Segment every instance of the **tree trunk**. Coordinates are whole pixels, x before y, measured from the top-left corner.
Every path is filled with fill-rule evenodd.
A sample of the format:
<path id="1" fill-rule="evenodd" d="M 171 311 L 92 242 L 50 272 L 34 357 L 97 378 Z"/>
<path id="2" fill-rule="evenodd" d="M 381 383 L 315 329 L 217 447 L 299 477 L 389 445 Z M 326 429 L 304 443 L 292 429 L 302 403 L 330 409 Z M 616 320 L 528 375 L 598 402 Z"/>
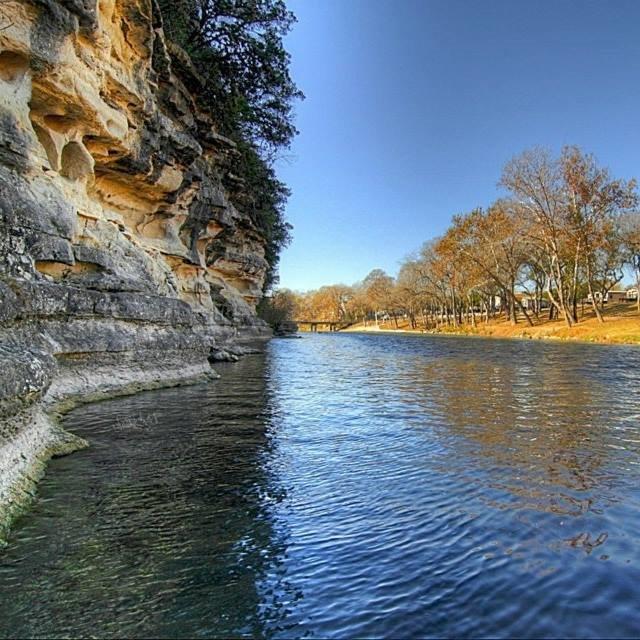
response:
<path id="1" fill-rule="evenodd" d="M 452 305 L 452 315 L 454 329 L 458 327 L 458 319 L 457 314 L 455 290 L 452 289 L 451 295 Z"/>
<path id="2" fill-rule="evenodd" d="M 510 289 L 507 296 L 508 300 L 509 314 L 509 320 L 511 325 L 516 325 L 517 323 L 516 305 L 515 298 L 515 283 L 512 281 L 509 283 Z"/>
<path id="3" fill-rule="evenodd" d="M 588 259 L 587 261 L 587 278 L 588 290 L 591 297 L 592 306 L 594 310 L 599 323 L 603 323 L 604 319 L 598 305 L 594 292 L 592 284 L 591 270 Z"/>
<path id="4" fill-rule="evenodd" d="M 572 327 L 574 323 L 574 320 L 571 309 L 565 297 L 564 286 L 564 282 L 558 258 L 554 258 L 554 263 L 553 267 L 554 269 L 553 278 L 557 286 L 558 302 L 557 304 L 559 312 L 561 310 L 565 321 L 568 327 Z"/>
<path id="5" fill-rule="evenodd" d="M 471 323 L 473 328 L 476 328 L 476 324 L 475 309 L 473 304 L 471 300 L 469 300 L 469 307 L 471 318 Z"/>
<path id="6" fill-rule="evenodd" d="M 516 300 L 517 304 L 524 316 L 529 326 L 533 326 L 533 321 L 532 321 L 530 316 L 524 306 L 521 300 Z"/>

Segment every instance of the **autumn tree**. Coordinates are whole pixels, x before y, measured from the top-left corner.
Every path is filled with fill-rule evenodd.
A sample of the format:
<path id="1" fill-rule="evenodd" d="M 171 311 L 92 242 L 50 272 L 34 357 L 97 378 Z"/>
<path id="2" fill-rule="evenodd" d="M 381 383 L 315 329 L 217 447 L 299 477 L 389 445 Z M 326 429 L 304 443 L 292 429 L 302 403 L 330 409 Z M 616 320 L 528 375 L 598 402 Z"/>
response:
<path id="1" fill-rule="evenodd" d="M 367 325 L 368 317 L 373 311 L 364 284 L 360 282 L 352 286 L 349 299 L 346 303 L 347 314 L 349 318 L 358 321 L 362 321 L 366 327 Z"/>
<path id="2" fill-rule="evenodd" d="M 623 278 L 622 268 L 623 262 L 621 237 L 619 233 L 618 216 L 637 205 L 636 182 L 617 179 L 612 179 L 608 170 L 598 166 L 592 154 L 586 154 L 576 147 L 564 147 L 560 159 L 560 164 L 566 195 L 567 217 L 567 234 L 573 235 L 580 264 L 584 267 L 586 282 L 593 308 L 599 321 L 604 321 L 596 295 L 598 291 L 604 297 L 610 288 Z"/>
<path id="3" fill-rule="evenodd" d="M 306 293 L 308 312 L 310 319 L 328 321 L 334 322 L 339 321 L 345 321 L 347 318 L 347 304 L 351 295 L 351 288 L 345 285 L 338 284 L 323 286 L 317 290 L 311 291 Z"/>
<path id="4" fill-rule="evenodd" d="M 272 327 L 276 329 L 285 322 L 292 321 L 296 319 L 299 303 L 299 295 L 288 289 L 280 289 L 273 292 L 273 294 L 264 298 L 258 306 L 257 311 L 259 316 Z"/>
<path id="5" fill-rule="evenodd" d="M 430 323 L 437 327 L 441 321 L 449 322 L 449 294 L 450 284 L 448 266 L 440 251 L 442 245 L 439 238 L 424 244 L 420 251 L 415 268 L 419 270 L 420 281 L 423 287 L 423 292 L 426 299 L 425 308 L 428 308 Z"/>
<path id="6" fill-rule="evenodd" d="M 576 245 L 574 236 L 570 233 L 566 197 L 560 163 L 551 157 L 549 152 L 540 148 L 533 148 L 512 159 L 504 168 L 501 184 L 508 189 L 519 202 L 534 224 L 529 226 L 529 241 L 540 249 L 539 254 L 541 258 L 540 266 L 545 272 L 547 284 L 547 295 L 552 303 L 560 312 L 570 327 L 577 321 L 573 303 L 579 274 L 579 253 L 580 247 Z"/>
<path id="7" fill-rule="evenodd" d="M 429 299 L 428 288 L 428 283 L 424 276 L 422 266 L 419 257 L 415 256 L 406 260 L 401 267 L 396 282 L 396 302 L 406 311 L 412 329 L 417 328 L 417 318 L 418 314 L 424 315 L 424 309 L 427 304 Z"/>
<path id="8" fill-rule="evenodd" d="M 512 324 L 517 324 L 517 310 L 521 311 L 531 325 L 531 320 L 516 295 L 516 284 L 528 254 L 526 235 L 526 220 L 518 203 L 502 199 L 485 211 L 477 209 L 468 214 L 454 217 L 453 224 L 450 232 L 452 240 L 456 245 L 462 262 L 470 263 L 469 272 L 476 268 L 475 281 L 478 285 L 489 280 L 497 287 L 506 303 L 509 319 Z"/>
<path id="9" fill-rule="evenodd" d="M 363 281 L 363 288 L 369 304 L 375 315 L 376 327 L 378 324 L 378 317 L 380 312 L 389 309 L 392 304 L 392 300 L 394 285 L 394 280 L 381 269 L 375 269 L 367 275 Z"/>
<path id="10" fill-rule="evenodd" d="M 640 213 L 636 211 L 629 212 L 621 217 L 620 224 L 620 233 L 623 240 L 623 244 L 625 255 L 625 261 L 631 268 L 635 276 L 635 285 L 637 293 L 636 303 L 638 312 L 640 313 Z"/>
<path id="11" fill-rule="evenodd" d="M 406 313 L 412 328 L 417 328 L 419 317 L 425 328 L 458 327 L 467 323 L 475 326 L 477 313 L 487 321 L 504 311 L 508 320 L 515 325 L 522 317 L 532 326 L 532 313 L 538 318 L 544 302 L 549 302 L 549 320 L 562 315 L 569 326 L 578 321 L 578 302 L 590 298 L 595 314 L 602 320 L 601 300 L 623 277 L 626 269 L 631 265 L 640 290 L 640 214 L 634 209 L 638 204 L 635 180 L 613 179 L 608 170 L 599 166 L 592 155 L 586 154 L 576 147 L 565 147 L 557 158 L 540 148 L 527 151 L 509 162 L 503 171 L 502 184 L 509 189 L 511 195 L 495 202 L 486 209 L 479 208 L 453 217 L 452 223 L 442 236 L 424 244 L 421 250 L 404 261 L 395 280 L 380 269 L 375 269 L 360 283 L 343 291 L 340 285 L 325 287 L 308 295 L 319 312 L 332 319 L 346 317 L 367 320 L 373 313 L 377 324 L 381 311 L 389 314 L 397 321 L 398 312 Z"/>

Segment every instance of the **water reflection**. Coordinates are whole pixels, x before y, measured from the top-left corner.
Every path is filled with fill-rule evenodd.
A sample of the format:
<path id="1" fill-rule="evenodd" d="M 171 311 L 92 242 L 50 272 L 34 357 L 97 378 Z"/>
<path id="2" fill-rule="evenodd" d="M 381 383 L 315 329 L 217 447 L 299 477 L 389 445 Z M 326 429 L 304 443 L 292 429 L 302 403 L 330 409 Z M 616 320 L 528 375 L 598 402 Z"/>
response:
<path id="1" fill-rule="evenodd" d="M 455 433 L 469 440 L 470 454 L 474 456 L 476 464 L 489 469 L 493 485 L 519 498 L 519 506 L 569 515 L 578 515 L 588 509 L 599 509 L 589 491 L 596 486 L 601 499 L 608 479 L 607 471 L 612 451 L 608 446 L 609 431 L 601 427 L 624 417 L 625 407 L 611 401 L 608 387 L 596 378 L 584 374 L 579 357 L 568 362 L 556 362 L 543 353 L 534 361 L 529 353 L 523 363 L 516 353 L 510 360 L 490 361 L 494 354 L 488 352 L 483 359 L 470 360 L 460 354 L 425 368 L 424 375 L 433 381 L 436 371 L 446 374 L 438 378 L 438 393 L 430 395 L 445 424 Z M 424 392 L 431 386 L 423 383 L 415 385 Z"/>
<path id="2" fill-rule="evenodd" d="M 640 633 L 636 604 L 640 593 L 640 491 L 637 486 L 640 434 L 640 353 L 638 349 L 421 337 L 317 335 L 294 341 L 272 341 L 266 354 L 224 367 L 222 379 L 211 385 L 155 392 L 80 408 L 70 416 L 66 425 L 92 441 L 90 450 L 54 462 L 41 489 L 37 507 L 18 526 L 11 545 L 0 557 L 0 636 L 257 637 L 637 637 Z"/>
<path id="3" fill-rule="evenodd" d="M 2 556 L 0 574 L 3 596 L 0 602 L 0 634 L 4 637 L 62 636 L 154 636 L 240 635 L 262 636 L 279 626 L 281 616 L 278 599 L 288 593 L 287 585 L 279 580 L 277 567 L 286 546 L 286 527 L 277 522 L 273 506 L 283 501 L 285 493 L 270 469 L 275 452 L 262 357 L 246 360 L 225 372 L 225 383 L 163 391 L 83 407 L 72 414 L 66 426 L 88 437 L 93 447 L 77 456 L 54 461 L 35 510 L 21 522 L 12 545 Z M 268 593 L 262 591 L 266 576 L 275 577 Z"/>

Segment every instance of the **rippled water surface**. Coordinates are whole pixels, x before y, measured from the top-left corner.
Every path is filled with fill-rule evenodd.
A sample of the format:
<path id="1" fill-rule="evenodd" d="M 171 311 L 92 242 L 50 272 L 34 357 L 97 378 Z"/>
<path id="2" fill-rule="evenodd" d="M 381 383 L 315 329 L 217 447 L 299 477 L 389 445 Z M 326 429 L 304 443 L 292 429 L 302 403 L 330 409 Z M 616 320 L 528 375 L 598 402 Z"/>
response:
<path id="1" fill-rule="evenodd" d="M 223 378 L 209 385 L 151 392 L 81 407 L 67 416 L 66 427 L 91 441 L 91 449 L 52 462 L 33 510 L 19 521 L 8 548 L 0 552 L 0 636 L 256 637 L 420 637 L 431 636 L 612 637 L 640 636 L 640 351 L 636 348 L 411 336 L 335 334 L 271 341 L 266 352 L 220 368 Z"/>

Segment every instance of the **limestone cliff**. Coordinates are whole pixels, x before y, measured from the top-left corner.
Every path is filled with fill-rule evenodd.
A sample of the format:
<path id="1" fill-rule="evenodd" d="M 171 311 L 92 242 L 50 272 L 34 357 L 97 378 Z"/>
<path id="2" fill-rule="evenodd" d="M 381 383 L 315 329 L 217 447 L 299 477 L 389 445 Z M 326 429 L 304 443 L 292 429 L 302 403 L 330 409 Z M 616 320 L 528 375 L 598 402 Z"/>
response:
<path id="1" fill-rule="evenodd" d="M 88 398 L 174 383 L 211 374 L 208 358 L 244 336 L 267 335 L 266 326 L 254 317 L 265 275 L 264 240 L 249 217 L 230 204 L 243 185 L 229 170 L 234 144 L 216 132 L 215 124 L 196 102 L 200 81 L 187 56 L 164 39 L 160 14 L 153 0 L 22 0 L 0 2 L 0 517 L 21 501 L 20 490 L 30 488 L 29 478 L 40 471 L 42 458 L 79 445 L 47 417 L 51 407 L 69 399 Z"/>

